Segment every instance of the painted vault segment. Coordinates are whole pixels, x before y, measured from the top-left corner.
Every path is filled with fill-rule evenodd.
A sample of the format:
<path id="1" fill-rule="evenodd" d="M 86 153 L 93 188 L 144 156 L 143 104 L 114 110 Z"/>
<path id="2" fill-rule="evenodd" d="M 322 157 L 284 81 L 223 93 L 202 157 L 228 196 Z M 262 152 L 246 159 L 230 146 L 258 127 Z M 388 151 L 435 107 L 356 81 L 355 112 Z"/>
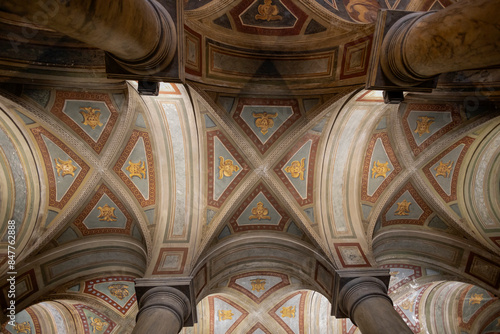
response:
<path id="1" fill-rule="evenodd" d="M 414 280 L 422 276 L 422 271 L 421 267 L 405 264 L 389 264 L 385 265 L 381 265 L 380 268 L 386 268 L 390 270 L 390 280 L 388 293 L 390 294 L 398 289 L 402 286 L 413 281 Z"/>
<path id="2" fill-rule="evenodd" d="M 308 292 L 300 291 L 293 294 L 285 299 L 279 303 L 268 312 L 279 324 L 284 329 L 287 334 L 299 334 L 304 332 L 304 315 L 305 301 L 307 293 Z"/>
<path id="3" fill-rule="evenodd" d="M 286 275 L 280 273 L 268 272 L 252 272 L 238 275 L 231 278 L 227 286 L 241 292 L 250 298 L 255 302 L 259 304 L 270 295 L 284 287 L 290 285 L 290 281 Z"/>
<path id="4" fill-rule="evenodd" d="M 257 322 L 257 324 L 250 329 L 247 333 L 248 334 L 271 334 L 271 332 L 263 325 L 259 322 Z"/>
<path id="5" fill-rule="evenodd" d="M 213 334 L 223 333 L 227 334 L 234 333 L 238 333 L 235 330 L 240 323 L 250 314 L 243 308 L 234 302 L 222 296 L 209 296 L 210 320 L 210 333 Z"/>
<path id="6" fill-rule="evenodd" d="M 148 133 L 142 131 L 134 130 L 122 153 L 113 168 L 115 172 L 131 191 L 142 207 L 144 207 L 155 204 L 156 187 L 155 178 L 155 171 L 152 148 Z"/>
<path id="7" fill-rule="evenodd" d="M 225 136 L 219 130 L 207 132 L 208 168 L 208 205 L 219 208 L 243 178 L 248 172 L 249 168 L 245 161 Z"/>
<path id="8" fill-rule="evenodd" d="M 67 147 L 64 143 L 45 129 L 41 127 L 37 127 L 31 129 L 40 149 L 44 162 L 49 185 L 49 206 L 62 209 L 76 191 L 91 168 L 73 151 Z"/>
<path id="9" fill-rule="evenodd" d="M 294 99 L 239 98 L 233 118 L 257 148 L 261 154 L 265 153 L 287 129 L 295 123 L 300 117 L 300 113 L 298 101 Z"/>
<path id="10" fill-rule="evenodd" d="M 86 281 L 83 293 L 94 296 L 102 300 L 118 312 L 125 315 L 135 303 L 137 299 L 136 298 L 134 282 L 134 278 L 125 276 L 113 276 L 109 277 L 101 278 Z"/>
<path id="11" fill-rule="evenodd" d="M 426 285 L 401 298 L 396 304 L 396 310 L 414 333 L 419 333 L 421 329 L 420 316 L 420 302 L 424 293 L 431 285 Z"/>
<path id="12" fill-rule="evenodd" d="M 80 304 L 76 304 L 72 306 L 74 306 L 78 313 L 83 324 L 84 334 L 97 333 L 110 334 L 116 326 L 116 323 L 100 312 L 86 305 Z"/>
<path id="13" fill-rule="evenodd" d="M 2 333 L 9 334 L 15 334 L 24 333 L 29 334 L 34 333 L 32 334 L 37 334 L 42 333 L 41 326 L 39 319 L 33 311 L 29 308 L 28 308 L 20 312 L 15 315 L 15 326 L 9 325 L 7 321 L 2 327 Z"/>
<path id="14" fill-rule="evenodd" d="M 118 117 L 118 113 L 114 107 L 108 94 L 99 93 L 79 92 L 57 91 L 54 103 L 52 107 L 51 112 L 64 122 L 68 126 L 90 146 L 98 153 L 101 152 L 111 133 Z"/>
<path id="15" fill-rule="evenodd" d="M 275 172 L 301 206 L 309 204 L 313 202 L 313 194 L 314 172 L 316 159 L 317 145 L 319 140 L 318 136 L 308 134 L 298 142 L 292 150 L 290 150 L 274 169 Z"/>
<path id="16" fill-rule="evenodd" d="M 384 227 L 389 225 L 400 224 L 404 224 L 423 225 L 432 212 L 430 208 L 414 188 L 411 183 L 408 183 L 395 195 L 393 199 L 388 205 L 384 211 L 381 220 Z"/>

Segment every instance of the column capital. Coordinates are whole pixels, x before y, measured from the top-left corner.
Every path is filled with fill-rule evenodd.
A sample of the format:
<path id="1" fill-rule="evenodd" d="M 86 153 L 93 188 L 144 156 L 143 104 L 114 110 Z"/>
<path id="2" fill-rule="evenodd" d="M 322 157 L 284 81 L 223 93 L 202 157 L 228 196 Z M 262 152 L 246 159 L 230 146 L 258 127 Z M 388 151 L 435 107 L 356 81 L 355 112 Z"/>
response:
<path id="1" fill-rule="evenodd" d="M 135 279 L 135 287 L 139 308 L 139 312 L 137 317 L 145 310 L 152 307 L 163 307 L 171 309 L 179 318 L 181 324 L 185 326 L 192 326 L 197 322 L 196 301 L 193 288 L 192 277 L 178 277 L 172 278 L 152 277 L 150 278 L 139 278 Z"/>

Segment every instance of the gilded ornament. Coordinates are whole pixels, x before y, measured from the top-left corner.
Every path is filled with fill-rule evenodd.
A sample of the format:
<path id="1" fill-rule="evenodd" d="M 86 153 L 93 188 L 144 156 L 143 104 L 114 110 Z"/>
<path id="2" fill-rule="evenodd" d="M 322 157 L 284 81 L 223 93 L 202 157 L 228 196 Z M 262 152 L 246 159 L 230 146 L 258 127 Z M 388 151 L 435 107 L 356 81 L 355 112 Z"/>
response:
<path id="1" fill-rule="evenodd" d="M 405 310 L 410 310 L 408 311 L 413 312 L 414 300 L 415 298 L 411 299 L 407 299 L 405 300 L 401 303 L 401 307 Z"/>
<path id="2" fill-rule="evenodd" d="M 417 118 L 417 125 L 415 130 L 413 131 L 418 134 L 420 138 L 424 133 L 430 133 L 429 126 L 434 123 L 434 117 L 422 116 L 421 116 Z"/>
<path id="3" fill-rule="evenodd" d="M 140 160 L 138 163 L 133 163 L 129 160 L 129 165 L 126 169 L 129 173 L 129 177 L 131 178 L 135 176 L 139 177 L 141 179 L 146 178 L 146 171 L 145 162 Z"/>
<path id="4" fill-rule="evenodd" d="M 295 318 L 295 306 L 290 306 L 286 307 L 282 307 L 284 308 L 279 312 L 282 314 L 282 318 L 287 317 L 291 318 Z"/>
<path id="5" fill-rule="evenodd" d="M 255 125 L 261 129 L 261 133 L 265 135 L 266 134 L 268 133 L 268 129 L 273 127 L 274 123 L 273 118 L 277 118 L 277 113 L 272 114 L 266 113 L 268 112 L 265 112 L 261 113 L 252 113 L 253 117 L 256 118 L 255 123 Z"/>
<path id="6" fill-rule="evenodd" d="M 401 202 L 397 203 L 397 209 L 394 214 L 400 216 L 405 216 L 409 215 L 410 210 L 409 207 L 411 204 L 411 202 L 409 202 L 405 199 Z"/>
<path id="7" fill-rule="evenodd" d="M 114 207 L 111 207 L 107 204 L 106 203 L 103 207 L 99 207 L 96 209 L 100 210 L 100 213 L 98 217 L 100 221 L 115 221 L 118 219 L 117 218 L 114 213 L 115 209 Z"/>
<path id="8" fill-rule="evenodd" d="M 90 324 L 92 327 L 92 333 L 95 333 L 97 329 L 97 331 L 103 331 L 105 326 L 109 325 L 108 324 L 108 323 L 103 321 L 99 318 L 96 318 L 90 317 Z"/>
<path id="9" fill-rule="evenodd" d="M 77 167 L 72 164 L 72 160 L 68 160 L 64 161 L 59 158 L 55 159 L 57 174 L 63 177 L 66 175 L 70 175 L 74 177 L 75 176 L 74 172 L 76 171 Z"/>
<path id="10" fill-rule="evenodd" d="M 235 165 L 233 165 L 233 161 L 229 159 L 225 160 L 222 156 L 219 156 L 220 161 L 219 172 L 219 179 L 221 179 L 225 176 L 227 177 L 231 177 L 233 173 L 233 172 L 237 172 L 239 170 L 239 166 Z"/>
<path id="11" fill-rule="evenodd" d="M 100 117 L 101 113 L 99 111 L 101 110 L 96 108 L 88 107 L 81 107 L 80 110 L 81 115 L 84 117 L 84 121 L 82 123 L 85 125 L 89 125 L 94 130 L 96 126 L 100 126 L 104 125 L 100 122 Z"/>
<path id="12" fill-rule="evenodd" d="M 304 180 L 305 163 L 305 158 L 302 158 L 300 162 L 298 161 L 293 161 L 290 166 L 285 167 L 285 172 L 290 173 L 293 179 L 294 178 L 300 177 L 300 180 Z"/>
<path id="13" fill-rule="evenodd" d="M 253 213 L 249 217 L 250 220 L 254 219 L 258 219 L 259 220 L 264 219 L 268 220 L 272 218 L 269 215 L 268 217 L 269 210 L 266 208 L 265 208 L 263 203 L 262 202 L 258 202 L 256 207 L 252 208 L 251 212 Z"/>
<path id="14" fill-rule="evenodd" d="M 266 289 L 265 288 L 266 281 L 265 279 L 261 279 L 257 278 L 258 279 L 254 279 L 250 280 L 252 287 L 252 291 L 256 291 L 258 292 Z"/>
<path id="15" fill-rule="evenodd" d="M 392 276 L 396 276 L 399 272 L 400 271 L 391 271 L 389 274 Z"/>
<path id="16" fill-rule="evenodd" d="M 14 327 L 13 327 L 17 334 L 22 333 L 27 333 L 25 334 L 31 333 L 30 323 L 26 321 L 22 323 L 18 323 L 16 322 Z"/>
<path id="17" fill-rule="evenodd" d="M 129 296 L 128 285 L 122 284 L 114 284 L 109 286 L 108 287 L 109 292 L 110 290 L 111 295 L 116 297 L 121 300 L 128 296 Z"/>
<path id="18" fill-rule="evenodd" d="M 255 17 L 256 20 L 264 20 L 268 21 L 275 20 L 281 20 L 282 16 L 278 15 L 279 13 L 278 7 L 276 5 L 272 5 L 272 0 L 264 0 L 264 4 L 262 4 L 258 6 L 258 10 L 259 14 L 256 14 Z"/>
<path id="19" fill-rule="evenodd" d="M 234 316 L 234 315 L 231 310 L 220 310 L 219 309 L 218 314 L 219 321 L 230 320 L 232 320 L 232 316 Z"/>
<path id="20" fill-rule="evenodd" d="M 380 176 L 386 178 L 388 172 L 392 170 L 388 167 L 389 162 L 381 163 L 377 160 L 378 161 L 374 161 L 374 164 L 372 170 L 372 178 L 377 178 Z"/>
<path id="21" fill-rule="evenodd" d="M 483 294 L 478 294 L 476 293 L 472 295 L 471 296 L 469 299 L 469 305 L 480 304 L 483 299 Z"/>
<path id="22" fill-rule="evenodd" d="M 440 161 L 438 166 L 435 169 L 436 173 L 435 175 L 436 177 L 441 175 L 442 176 L 446 178 L 448 178 L 450 175 L 453 165 L 454 162 L 450 160 L 448 163 L 444 163 L 441 161 Z"/>

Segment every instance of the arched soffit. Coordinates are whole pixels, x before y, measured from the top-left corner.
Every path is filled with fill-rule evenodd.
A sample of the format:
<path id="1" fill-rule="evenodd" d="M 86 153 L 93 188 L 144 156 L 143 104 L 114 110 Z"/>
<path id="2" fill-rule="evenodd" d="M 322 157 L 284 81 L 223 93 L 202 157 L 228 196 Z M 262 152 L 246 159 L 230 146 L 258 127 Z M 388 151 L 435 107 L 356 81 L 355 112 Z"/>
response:
<path id="1" fill-rule="evenodd" d="M 200 207 L 200 161 L 199 153 L 200 149 L 198 124 L 200 121 L 195 114 L 189 95 L 184 86 L 175 84 L 161 83 L 159 96 L 142 96 L 141 100 L 146 109 L 145 120 L 151 128 L 155 162 L 158 169 L 155 186 L 158 193 L 158 201 L 161 205 L 149 206 L 146 211 L 149 219 L 148 227 L 153 235 L 154 253 L 146 275 L 164 275 L 187 274 L 192 270 L 193 266 L 192 260 L 196 251 L 196 247 L 201 232 L 200 215 L 204 213 Z"/>
<path id="2" fill-rule="evenodd" d="M 18 111 L 19 107 L 0 96 L 0 162 L 2 166 L 0 170 L 0 196 L 2 200 L 0 204 L 0 219 L 2 223 L 0 227 L 0 245 L 2 245 L 0 267 L 2 272 L 7 272 L 10 264 L 15 269 L 16 258 L 23 258 L 25 247 L 34 242 L 33 238 L 43 231 L 38 226 L 43 219 L 45 208 L 47 204 L 43 195 L 46 188 L 37 165 L 36 157 L 33 151 L 35 146 L 26 132 L 20 119 L 22 114 Z"/>
<path id="3" fill-rule="evenodd" d="M 295 236 L 316 246 L 329 257 L 326 244 L 319 234 L 319 222 L 315 214 L 315 203 L 321 198 L 317 184 L 318 166 L 317 161 L 321 156 L 317 149 L 327 121 L 331 116 L 331 105 L 354 90 L 350 88 L 340 89 L 333 94 L 290 95 L 278 96 L 271 94 L 262 95 L 203 91 L 199 85 L 190 84 L 189 88 L 197 118 L 197 124 L 200 130 L 200 159 L 199 171 L 201 175 L 203 231 L 200 237 L 197 259 L 211 245 L 229 236 L 251 231 L 271 231 Z"/>
<path id="4" fill-rule="evenodd" d="M 206 252 L 192 273 L 194 285 L 195 296 L 199 300 L 212 293 L 222 286 L 227 286 L 227 282 L 239 279 L 234 277 L 246 277 L 244 280 L 253 275 L 269 276 L 271 281 L 281 282 L 280 287 L 287 286 L 292 278 L 306 288 L 315 290 L 327 296 L 331 296 L 332 290 L 334 269 L 327 259 L 323 256 L 312 246 L 300 240 L 277 233 L 267 232 L 253 232 L 228 238 L 215 245 Z M 237 288 L 236 284 L 231 287 Z"/>
<path id="5" fill-rule="evenodd" d="M 329 251 L 341 267 L 362 267 L 371 266 L 373 260 L 365 239 L 365 228 L 362 215 L 363 209 L 359 202 L 359 191 L 362 183 L 363 161 L 363 155 L 370 138 L 370 133 L 381 115 L 389 109 L 394 109 L 394 107 L 384 105 L 382 100 L 381 93 L 364 90 L 345 98 L 332 107 L 332 114 L 326 126 L 328 130 L 324 132 L 319 151 L 322 158 L 319 163 L 320 178 L 318 184 L 322 200 L 316 204 L 322 234 L 329 246 Z"/>

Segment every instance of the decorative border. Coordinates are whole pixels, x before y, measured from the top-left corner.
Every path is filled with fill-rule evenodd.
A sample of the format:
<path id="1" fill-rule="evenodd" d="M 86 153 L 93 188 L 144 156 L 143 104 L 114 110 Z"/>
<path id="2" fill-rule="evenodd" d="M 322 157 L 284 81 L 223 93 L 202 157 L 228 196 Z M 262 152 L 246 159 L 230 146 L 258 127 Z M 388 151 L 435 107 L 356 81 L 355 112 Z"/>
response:
<path id="1" fill-rule="evenodd" d="M 152 274 L 154 275 L 167 274 L 182 274 L 184 271 L 185 264 L 187 259 L 188 248 L 161 248 L 158 255 L 157 261 L 156 263 Z M 164 254 L 170 251 L 178 252 L 182 252 L 182 257 L 180 267 L 180 269 L 176 270 L 160 270 L 160 264 Z"/>
<path id="2" fill-rule="evenodd" d="M 154 161 L 152 148 L 148 133 L 143 131 L 133 130 L 130 138 L 124 150 L 113 168 L 115 172 L 128 187 L 139 202 L 142 207 L 144 207 L 155 204 L 156 189 Z M 141 136 L 144 142 L 148 170 L 149 194 L 149 199 L 145 199 L 140 191 L 133 182 L 121 169 L 126 162 L 126 160 L 138 141 Z"/>
<path id="3" fill-rule="evenodd" d="M 342 265 L 342 267 L 346 268 L 359 267 L 371 267 L 371 265 L 368 260 L 359 244 L 357 243 L 335 243 L 334 246 L 340 261 Z M 358 248 L 361 255 L 365 262 L 365 264 L 356 264 L 350 265 L 345 263 L 341 253 L 339 249 L 339 247 L 343 247 L 341 246 L 354 246 Z"/>
<path id="4" fill-rule="evenodd" d="M 290 150 L 276 166 L 275 165 L 274 171 L 285 185 L 300 206 L 305 206 L 305 205 L 313 203 L 313 193 L 314 175 L 316 158 L 317 148 L 319 140 L 319 136 L 314 135 L 307 133 L 294 147 L 298 148 L 295 150 Z M 288 162 L 297 151 L 299 151 L 302 147 L 308 140 L 312 140 L 311 148 L 309 154 L 307 174 L 307 197 L 303 199 L 292 184 L 287 176 L 283 173 L 282 169 L 284 165 Z"/>
<path id="5" fill-rule="evenodd" d="M 460 294 L 459 301 L 458 306 L 459 304 L 458 311 L 458 318 L 460 326 L 466 329 L 470 330 L 471 327 L 474 322 L 475 319 L 479 316 L 482 311 L 497 300 L 494 295 L 490 294 L 487 290 L 482 290 L 486 291 L 491 299 L 479 307 L 469 320 L 468 322 L 463 322 L 463 307 L 466 295 L 474 286 L 475 285 L 472 285 L 467 288 Z"/>
<path id="6" fill-rule="evenodd" d="M 500 273 L 500 269 L 497 264 L 492 262 L 484 257 L 474 253 L 475 252 L 470 252 L 469 257 L 466 264 L 465 273 L 466 273 L 493 287 L 497 289 L 500 287 L 500 274 L 497 275 L 496 280 L 495 282 L 485 280 L 485 278 L 477 275 L 470 271 L 473 263 L 474 258 L 476 257 L 491 265 L 492 267 L 496 267 L 498 272 Z"/>
<path id="7" fill-rule="evenodd" d="M 287 214 L 281 207 L 275 198 L 271 194 L 267 189 L 262 182 L 259 183 L 245 200 L 244 202 L 239 205 L 237 210 L 232 217 L 229 222 L 232 228 L 235 233 L 240 232 L 252 230 L 268 230 L 283 231 L 286 223 L 288 222 L 289 218 Z M 237 222 L 238 218 L 241 214 L 251 202 L 261 191 L 270 203 L 274 208 L 282 217 L 279 223 L 276 225 L 253 224 L 249 225 L 239 226 Z"/>
<path id="8" fill-rule="evenodd" d="M 90 334 L 91 332 L 85 314 L 82 309 L 86 309 L 102 318 L 103 320 L 109 324 L 105 332 L 101 333 L 104 334 L 110 334 L 116 325 L 113 321 L 106 316 L 100 312 L 88 306 L 81 304 L 75 304 L 72 306 L 74 306 L 78 313 L 82 322 L 84 329 L 84 333 L 86 334 Z"/>
<path id="9" fill-rule="evenodd" d="M 424 285 L 419 293 L 416 297 L 415 308 L 415 312 L 414 312 L 416 319 L 415 318 L 416 322 L 415 326 L 408 318 L 398 305 L 396 305 L 395 309 L 403 319 L 408 326 L 414 333 L 420 333 L 419 307 L 422 296 L 427 289 L 432 285 L 430 284 L 426 284 L 428 285 Z M 411 294 L 407 295 L 410 296 Z"/>
<path id="10" fill-rule="evenodd" d="M 108 282 L 121 282 L 125 281 L 132 282 L 132 286 L 134 287 L 134 277 L 114 276 L 110 276 L 112 277 L 101 278 L 85 281 L 85 287 L 83 293 L 85 293 L 98 298 L 104 301 L 115 309 L 119 312 L 125 315 L 134 304 L 137 300 L 135 292 L 129 299 L 127 303 L 123 308 L 119 305 L 111 298 L 107 295 L 93 288 L 95 284 L 103 283 Z"/>
<path id="11" fill-rule="evenodd" d="M 34 313 L 36 312 L 32 311 L 30 307 L 23 309 L 28 313 L 32 320 L 34 329 L 33 334 L 41 334 L 45 333 L 42 330 L 38 316 Z M 13 332 L 5 330 L 7 325 L 8 325 L 8 322 L 6 322 L 1 326 L 2 333 L 3 333 L 9 334 Z M 18 311 L 21 312 L 23 311 Z"/>
<path id="12" fill-rule="evenodd" d="M 294 293 L 279 303 L 267 313 L 280 324 L 285 330 L 287 334 L 295 334 L 293 330 L 276 314 L 276 311 L 289 300 L 300 294 L 301 295 L 300 299 L 299 308 L 299 333 L 304 333 L 304 317 L 305 297 L 308 293 L 304 291 L 299 291 Z"/>
<path id="13" fill-rule="evenodd" d="M 390 201 L 387 205 L 381 216 L 382 227 L 400 224 L 421 225 L 423 226 L 427 218 L 432 214 L 432 210 L 426 203 L 418 193 L 409 181 L 397 194 L 393 196 L 393 200 Z M 403 218 L 394 220 L 386 221 L 386 215 L 390 209 L 396 202 L 407 190 L 423 211 L 422 215 L 417 219 L 407 219 Z"/>
<path id="14" fill-rule="evenodd" d="M 375 203 L 381 194 L 387 187 L 392 180 L 400 173 L 402 169 L 397 159 L 390 143 L 389 138 L 386 132 L 381 132 L 373 135 L 371 139 L 367 149 L 363 166 L 362 188 L 361 195 L 361 199 L 368 202 Z M 379 137 L 382 141 L 383 146 L 394 168 L 393 172 L 386 178 L 384 180 L 377 189 L 372 196 L 368 196 L 368 179 L 370 176 L 371 160 L 376 142 Z"/>
<path id="15" fill-rule="evenodd" d="M 443 199 L 446 203 L 457 200 L 457 189 L 459 170 L 461 166 L 466 153 L 474 141 L 474 138 L 466 136 L 460 140 L 449 147 L 444 151 L 428 163 L 423 169 L 424 173 L 436 191 Z M 447 195 L 440 185 L 435 179 L 430 169 L 434 164 L 447 154 L 463 143 L 465 146 L 462 150 L 457 160 L 454 165 L 454 169 L 452 177 L 452 183 L 451 188 L 452 192 L 451 195 Z"/>
<path id="16" fill-rule="evenodd" d="M 232 306 L 240 312 L 243 313 L 242 314 L 232 326 L 227 330 L 225 334 L 231 334 L 234 330 L 249 314 L 247 311 L 229 299 L 219 295 L 214 296 L 209 296 L 208 299 L 209 303 L 210 321 L 210 334 L 220 334 L 218 333 L 214 333 L 215 321 L 214 299 L 216 298 L 221 300 Z"/>
<path id="17" fill-rule="evenodd" d="M 85 141 L 95 151 L 99 154 L 102 150 L 109 137 L 118 118 L 118 113 L 115 109 L 108 94 L 83 92 L 60 91 L 56 91 L 56 95 L 54 103 L 52 107 L 51 112 L 67 125 Z M 102 131 L 100 137 L 96 143 L 76 122 L 63 112 L 65 101 L 69 99 L 75 100 L 104 102 L 110 111 L 110 116 L 107 123 Z"/>
<path id="18" fill-rule="evenodd" d="M 277 99 L 255 98 L 239 98 L 236 109 L 233 115 L 233 118 L 251 140 L 252 142 L 257 148 L 262 155 L 277 141 L 279 137 L 295 123 L 301 116 L 298 101 L 295 99 Z M 241 113 L 245 106 L 272 106 L 291 107 L 293 113 L 273 134 L 267 141 L 263 144 L 248 125 L 241 117 Z"/>
<path id="19" fill-rule="evenodd" d="M 232 17 L 238 31 L 245 33 L 267 36 L 282 36 L 299 35 L 305 22 L 308 17 L 306 13 L 305 13 L 291 1 L 287 0 L 277 0 L 285 7 L 297 18 L 297 20 L 294 26 L 289 28 L 263 28 L 244 25 L 239 16 L 256 1 L 254 0 L 243 0 L 231 10 L 229 12 Z"/>
<path id="20" fill-rule="evenodd" d="M 426 148 L 432 144 L 436 140 L 448 132 L 457 125 L 461 123 L 461 119 L 458 107 L 454 104 L 446 103 L 448 104 L 421 104 L 411 103 L 407 105 L 406 110 L 402 118 L 402 123 L 405 135 L 408 139 L 409 144 L 414 156 L 418 156 Z M 407 120 L 409 115 L 413 111 L 445 112 L 451 112 L 452 117 L 452 121 L 437 131 L 418 146 L 413 136 L 413 132 L 410 128 Z"/>
<path id="21" fill-rule="evenodd" d="M 347 319 L 340 319 L 338 320 L 342 320 L 342 334 L 354 334 L 357 328 L 357 326 L 353 324 L 352 325 L 349 331 L 347 331 Z M 352 321 L 351 322 L 352 324 Z"/>
<path id="22" fill-rule="evenodd" d="M 174 95 L 182 95 L 178 88 L 176 84 L 172 83 L 168 83 L 162 82 L 160 85 L 160 89 L 159 94 Z M 171 90 L 162 90 L 162 87 L 166 87 L 164 86 L 168 85 L 173 89 Z"/>
<path id="23" fill-rule="evenodd" d="M 224 202 L 234 189 L 249 171 L 249 167 L 243 158 L 229 141 L 222 133 L 219 129 L 214 131 L 207 132 L 208 178 L 208 192 L 207 197 L 209 206 L 220 208 Z M 219 139 L 241 167 L 241 171 L 228 186 L 216 202 L 213 198 L 213 190 L 214 170 L 214 137 L 218 137 Z"/>
<path id="24" fill-rule="evenodd" d="M 188 40 L 192 41 L 196 44 L 198 49 L 197 60 L 197 64 L 190 63 L 187 59 L 187 54 L 185 57 L 186 60 L 185 65 L 185 69 L 186 73 L 201 77 L 202 75 L 202 65 L 203 67 L 202 60 L 202 36 L 184 24 L 185 38 L 185 43 L 186 43 L 185 47 L 186 53 L 188 49 L 187 44 Z"/>
<path id="25" fill-rule="evenodd" d="M 244 294 L 254 301 L 255 303 L 259 304 L 270 295 L 280 289 L 286 286 L 291 285 L 287 275 L 273 272 L 258 271 L 256 272 L 251 272 L 238 275 L 231 278 L 229 282 L 228 287 L 232 288 Z M 275 285 L 267 291 L 260 297 L 256 296 L 246 289 L 240 285 L 236 283 L 236 280 L 242 278 L 250 276 L 272 276 L 281 278 L 282 280 L 281 282 Z"/>
<path id="26" fill-rule="evenodd" d="M 44 162 L 49 185 L 49 206 L 60 209 L 64 207 L 76 191 L 91 168 L 73 151 L 60 140 L 51 133 L 42 127 L 37 127 L 31 129 L 31 130 L 40 149 Z M 78 175 L 60 201 L 56 201 L 56 194 L 57 190 L 53 167 L 49 152 L 41 136 L 42 134 L 48 138 L 69 156 L 74 161 L 79 165 L 81 169 Z"/>
<path id="27" fill-rule="evenodd" d="M 422 271 L 421 267 L 417 266 L 410 265 L 404 264 L 387 264 L 385 265 L 381 265 L 380 268 L 388 268 L 386 269 L 396 268 L 411 269 L 415 272 L 407 277 L 406 277 L 395 284 L 389 287 L 388 291 L 388 295 L 389 294 L 393 292 L 402 286 L 408 283 L 413 280 L 421 277 L 422 275 Z"/>
<path id="28" fill-rule="evenodd" d="M 35 273 L 34 269 L 32 269 L 16 277 L 16 285 L 19 285 L 21 282 L 26 281 L 27 290 L 22 295 L 16 294 L 16 303 L 19 304 L 25 300 L 29 297 L 38 292 L 39 290 Z M 6 312 L 5 311 L 8 305 L 9 301 L 7 298 L 10 284 L 8 283 L 3 285 L 0 289 L 2 292 L 2 298 L 0 298 L 0 306 L 2 307 L 2 311 Z"/>
<path id="29" fill-rule="evenodd" d="M 344 45 L 344 50 L 342 60 L 341 71 L 340 76 L 340 80 L 363 76 L 366 75 L 372 47 L 373 39 L 373 34 L 357 40 Z M 354 69 L 346 70 L 347 58 L 347 54 L 349 47 L 355 47 L 363 45 L 363 44 L 367 44 L 364 48 L 364 53 L 362 61 L 362 67 L 359 69 Z M 351 53 L 349 56 L 350 61 L 350 57 Z"/>
<path id="30" fill-rule="evenodd" d="M 247 334 L 251 334 L 255 333 L 256 330 L 259 329 L 265 333 L 266 334 L 273 334 L 265 328 L 260 322 L 257 322 L 247 333 Z"/>
<path id="31" fill-rule="evenodd" d="M 96 193 L 90 201 L 85 208 L 78 216 L 75 220 L 74 224 L 79 230 L 83 236 L 110 233 L 127 234 L 128 236 L 131 232 L 131 227 L 133 219 L 130 214 L 122 203 L 111 191 L 105 184 L 101 184 Z M 124 228 L 103 228 L 88 229 L 84 222 L 85 218 L 87 217 L 104 194 L 105 194 L 117 205 L 121 212 L 125 215 L 126 219 L 126 224 Z"/>

